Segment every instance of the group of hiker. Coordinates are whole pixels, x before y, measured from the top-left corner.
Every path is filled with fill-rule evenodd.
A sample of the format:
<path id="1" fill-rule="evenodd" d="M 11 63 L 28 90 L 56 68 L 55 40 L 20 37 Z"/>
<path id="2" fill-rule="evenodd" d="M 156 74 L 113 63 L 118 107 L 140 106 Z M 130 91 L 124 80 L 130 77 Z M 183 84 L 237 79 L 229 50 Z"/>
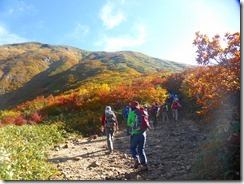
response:
<path id="1" fill-rule="evenodd" d="M 158 122 L 160 121 L 165 122 L 170 122 L 170 117 L 169 119 L 170 114 L 170 110 L 171 108 L 172 116 L 172 117 L 174 121 L 178 121 L 179 115 L 179 109 L 181 106 L 179 102 L 179 99 L 177 95 L 174 95 L 174 99 L 173 97 L 172 101 L 166 102 L 166 101 L 161 104 L 163 105 L 159 105 L 156 101 L 150 108 L 146 105 L 148 104 L 143 105 L 143 108 L 148 112 L 149 116 L 149 122 L 151 122 L 153 128 L 155 128 L 158 126 Z M 130 104 L 125 106 L 122 113 L 123 117 L 126 123 L 127 121 L 129 113 L 131 110 Z M 127 123 L 127 135 L 129 135 L 130 128 Z"/>
<path id="2" fill-rule="evenodd" d="M 181 106 L 179 102 L 179 99 L 177 95 L 174 95 L 173 98 L 170 98 L 169 104 L 165 101 L 161 106 L 156 102 L 149 108 L 146 104 L 142 106 L 136 101 L 134 101 L 125 106 L 122 113 L 124 119 L 126 123 L 126 133 L 130 138 L 130 151 L 132 156 L 134 160 L 134 168 L 142 172 L 148 170 L 147 161 L 147 157 L 145 151 L 146 139 L 146 135 L 147 129 L 157 128 L 161 116 L 162 122 L 169 121 L 169 106 L 171 107 L 173 120 L 178 121 L 178 110 Z M 101 118 L 101 131 L 106 133 L 107 143 L 109 154 L 113 153 L 113 140 L 114 132 L 119 129 L 118 121 L 116 116 L 114 112 L 109 105 L 107 106 Z"/>

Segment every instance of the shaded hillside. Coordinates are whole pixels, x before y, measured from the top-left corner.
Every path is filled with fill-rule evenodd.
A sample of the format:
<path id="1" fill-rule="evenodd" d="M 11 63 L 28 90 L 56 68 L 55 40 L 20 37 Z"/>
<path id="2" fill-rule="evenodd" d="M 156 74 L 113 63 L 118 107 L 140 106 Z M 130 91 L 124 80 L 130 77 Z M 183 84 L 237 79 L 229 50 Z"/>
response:
<path id="1" fill-rule="evenodd" d="M 21 44 L 16 44 L 0 46 L 0 110 L 34 98 L 41 95 L 58 94 L 62 93 L 67 90 L 78 87 L 80 82 L 89 78 L 92 78 L 100 74 L 115 71 L 121 73 L 121 75 L 138 74 L 144 74 L 149 72 L 153 72 L 165 70 L 170 71 L 176 71 L 181 70 L 187 67 L 186 65 L 170 61 L 150 57 L 140 53 L 128 51 L 114 52 L 92 52 L 66 46 L 59 46 L 37 43 L 25 43 Z"/>

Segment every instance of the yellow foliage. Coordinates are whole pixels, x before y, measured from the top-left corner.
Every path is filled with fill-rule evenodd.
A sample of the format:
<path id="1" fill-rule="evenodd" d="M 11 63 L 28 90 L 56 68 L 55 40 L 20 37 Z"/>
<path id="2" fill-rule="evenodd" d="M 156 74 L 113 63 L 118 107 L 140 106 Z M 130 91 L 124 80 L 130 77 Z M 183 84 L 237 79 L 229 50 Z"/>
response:
<path id="1" fill-rule="evenodd" d="M 78 95 L 81 96 L 87 95 L 89 92 L 87 89 L 80 88 L 78 92 Z"/>
<path id="2" fill-rule="evenodd" d="M 5 111 L 1 111 L 0 114 L 0 119 L 1 119 L 5 117 L 13 117 L 21 115 L 20 114 L 20 112 L 19 111 L 15 111 L 9 110 L 11 111 L 7 110 L 3 110 Z"/>

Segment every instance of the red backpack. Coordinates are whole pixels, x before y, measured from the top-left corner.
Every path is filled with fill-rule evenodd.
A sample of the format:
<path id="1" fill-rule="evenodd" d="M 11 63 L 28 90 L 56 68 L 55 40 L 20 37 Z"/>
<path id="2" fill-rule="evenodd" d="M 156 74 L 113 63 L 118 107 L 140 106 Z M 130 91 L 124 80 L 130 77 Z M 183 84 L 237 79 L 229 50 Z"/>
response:
<path id="1" fill-rule="evenodd" d="M 178 102 L 173 102 L 172 107 L 174 109 L 179 109 L 179 107 L 180 107 Z"/>
<path id="2" fill-rule="evenodd" d="M 148 112 L 142 108 L 138 109 L 137 108 L 134 112 L 136 116 L 136 121 L 134 125 L 133 129 L 137 129 L 141 131 L 139 132 L 143 132 L 146 131 L 149 127 L 149 125 Z"/>

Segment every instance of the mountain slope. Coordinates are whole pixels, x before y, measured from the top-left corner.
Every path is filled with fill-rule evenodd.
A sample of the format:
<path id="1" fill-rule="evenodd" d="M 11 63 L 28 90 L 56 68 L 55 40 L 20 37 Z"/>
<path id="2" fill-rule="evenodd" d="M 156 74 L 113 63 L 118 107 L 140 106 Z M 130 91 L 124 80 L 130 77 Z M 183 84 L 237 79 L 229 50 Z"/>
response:
<path id="1" fill-rule="evenodd" d="M 149 57 L 141 53 L 128 51 L 114 52 L 95 52 L 87 51 L 72 47 L 64 46 L 57 46 L 31 42 L 32 43 L 27 43 L 7 45 L 0 46 L 0 110 L 34 98 L 41 95 L 46 96 L 50 94 L 59 94 L 78 86 L 79 82 L 100 75 L 98 74 L 107 73 L 114 71 L 127 75 L 134 74 L 142 74 L 164 70 L 167 71 L 178 71 L 190 66 L 170 61 Z"/>

